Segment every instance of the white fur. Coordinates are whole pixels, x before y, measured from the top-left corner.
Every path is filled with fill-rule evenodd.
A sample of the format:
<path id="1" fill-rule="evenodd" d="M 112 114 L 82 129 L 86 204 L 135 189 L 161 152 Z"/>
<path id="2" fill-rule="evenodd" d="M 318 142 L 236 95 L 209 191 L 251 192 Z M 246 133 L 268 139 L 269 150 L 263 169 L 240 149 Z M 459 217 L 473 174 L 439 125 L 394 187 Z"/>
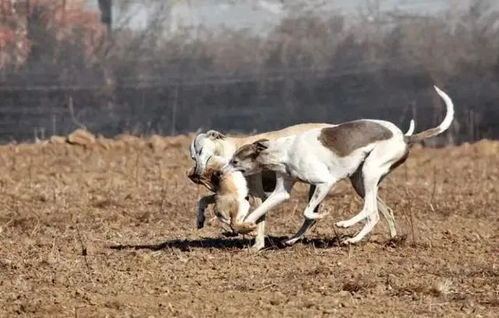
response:
<path id="1" fill-rule="evenodd" d="M 254 141 L 262 138 L 275 139 L 279 137 L 288 135 L 314 127 L 324 127 L 328 124 L 317 124 L 309 123 L 291 126 L 284 129 L 251 136 L 237 138 L 235 137 L 224 137 L 221 133 L 214 131 L 199 134 L 195 137 L 190 146 L 190 151 L 191 157 L 195 162 L 194 174 L 198 176 L 202 174 L 209 159 L 215 156 L 218 161 L 223 161 L 228 162 L 239 146 L 252 143 Z M 248 183 L 248 187 L 250 194 L 255 200 L 255 204 L 258 205 L 267 197 L 263 189 L 261 174 L 254 174 L 256 175 L 246 176 Z M 202 228 L 204 224 L 204 211 L 208 205 L 214 203 L 214 199 L 211 195 L 200 199 L 198 203 L 197 218 L 197 227 Z M 258 250 L 264 247 L 265 224 L 265 218 L 261 218 L 258 224 L 257 234 L 253 248 Z"/>
<path id="2" fill-rule="evenodd" d="M 439 131 L 438 133 L 439 133 L 443 132 L 449 128 L 453 120 L 454 116 L 454 108 L 453 103 L 450 97 L 436 86 L 434 86 L 434 88 L 438 94 L 444 101 L 446 105 L 447 108 L 446 115 L 441 123 L 438 127 Z"/>
<path id="3" fill-rule="evenodd" d="M 415 127 L 415 121 L 412 119 L 411 119 L 409 128 L 408 129 L 406 133 L 405 132 L 405 136 L 410 136 L 414 133 Z"/>
<path id="4" fill-rule="evenodd" d="M 232 156 L 236 149 L 236 144 L 246 144 L 255 139 L 267 137 L 267 134 L 262 134 L 257 137 L 249 137 L 247 141 L 243 138 L 216 138 L 212 132 L 198 134 L 192 142 L 190 146 L 191 158 L 197 162 L 195 168 L 198 173 L 202 173 L 206 166 L 206 162 L 211 158 L 219 162 L 227 162 Z M 203 228 L 205 220 L 205 211 L 209 204 L 215 204 L 215 199 L 214 195 L 210 195 L 201 198 L 197 205 L 197 228 Z M 378 198 L 378 202 L 380 210 L 387 221 L 391 237 L 396 237 L 395 220 L 391 211 L 382 200 Z M 246 186 L 246 193 L 244 197 L 248 196 L 248 188 L 253 189 L 254 193 L 264 192 L 261 186 L 261 178 L 259 174 L 246 177 L 249 182 Z M 264 240 L 265 222 L 263 221 L 258 224 L 258 230 L 254 248 L 259 249 L 264 248 Z M 314 222 L 305 221 L 305 222 L 298 232 L 288 243 L 293 243 L 299 240 L 307 230 L 312 226 Z M 236 220 L 241 221 L 248 214 L 248 209 L 242 207 L 240 216 Z M 406 135 L 412 134 L 414 127 L 414 121 L 412 120 Z M 245 187 L 241 179 L 238 184 L 238 188 L 242 189 Z M 219 220 L 227 224 L 231 221 L 219 217 Z M 322 128 L 335 125 L 318 124 Z M 241 200 L 241 207 L 248 203 L 246 200 Z M 258 204 L 261 198 L 255 198 Z M 285 130 L 293 129 L 293 126 Z"/>
<path id="5" fill-rule="evenodd" d="M 265 215 L 268 211 L 280 203 L 288 199 L 294 184 L 298 180 L 315 185 L 316 189 L 304 212 L 305 219 L 312 220 L 322 218 L 324 214 L 314 213 L 314 209 L 325 197 L 333 185 L 338 181 L 351 175 L 363 164 L 362 171 L 365 194 L 363 208 L 358 214 L 350 219 L 335 224 L 340 227 L 349 227 L 361 221 L 366 220 L 364 227 L 356 236 L 345 241 L 347 243 L 355 243 L 359 241 L 373 229 L 379 219 L 377 199 L 378 191 L 378 184 L 383 176 L 389 172 L 392 165 L 401 160 L 408 150 L 407 137 L 393 123 L 379 120 L 368 120 L 383 126 L 392 132 L 392 136 L 388 139 L 377 141 L 356 149 L 345 157 L 338 156 L 335 152 L 324 146 L 319 139 L 323 128 L 312 129 L 302 133 L 277 139 L 271 142 L 257 143 L 263 150 L 256 152 L 256 156 L 237 158 L 237 152 L 231 163 L 235 168 L 250 174 L 266 168 L 277 172 L 277 187 L 268 199 L 245 219 L 246 222 L 254 222 Z M 447 108 L 447 114 L 439 127 L 439 132 L 447 129 L 452 121 L 453 111 L 453 105 L 451 99 L 435 86 L 436 91 L 445 101 Z M 412 134 L 412 128 L 407 132 Z"/>

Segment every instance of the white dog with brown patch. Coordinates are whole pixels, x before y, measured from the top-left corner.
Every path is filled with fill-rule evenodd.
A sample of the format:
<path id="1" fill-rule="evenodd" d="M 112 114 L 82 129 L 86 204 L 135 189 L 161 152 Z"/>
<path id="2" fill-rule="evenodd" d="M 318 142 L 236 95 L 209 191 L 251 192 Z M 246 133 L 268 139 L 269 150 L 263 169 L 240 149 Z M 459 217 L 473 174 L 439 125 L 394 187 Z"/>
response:
<path id="1" fill-rule="evenodd" d="M 349 177 L 354 178 L 353 185 L 358 184 L 364 198 L 364 206 L 360 213 L 348 220 L 335 223 L 340 227 L 349 227 L 365 219 L 365 225 L 357 235 L 345 241 L 345 243 L 356 243 L 371 231 L 379 220 L 377 198 L 379 185 L 385 176 L 407 159 L 410 144 L 438 135 L 449 128 L 454 116 L 454 106 L 448 95 L 435 86 L 436 91 L 446 104 L 446 116 L 439 126 L 411 136 L 406 136 L 393 123 L 380 120 L 359 120 L 323 128 L 310 129 L 305 132 L 277 139 L 273 141 L 261 140 L 242 147 L 233 155 L 230 165 L 246 174 L 253 174 L 264 169 L 275 171 L 277 176 L 276 188 L 266 201 L 250 214 L 244 217 L 247 232 L 256 227 L 254 222 L 266 214 L 269 210 L 289 198 L 291 190 L 298 180 L 315 186 L 315 190 L 304 212 L 306 223 L 313 224 L 314 220 L 324 217 L 325 213 L 314 213 L 314 209 L 325 197 L 333 185 L 340 180 Z M 310 227 L 304 224 L 298 233 L 287 242 L 291 244 L 302 237 Z"/>
<path id="2" fill-rule="evenodd" d="M 313 123 L 305 123 L 292 126 L 279 130 L 250 136 L 238 137 L 230 137 L 214 130 L 199 134 L 195 137 L 190 146 L 190 151 L 191 157 L 195 162 L 195 167 L 188 176 L 193 182 L 198 183 L 199 178 L 204 172 L 208 161 L 212 158 L 228 163 L 237 149 L 244 145 L 250 144 L 260 139 L 264 138 L 268 140 L 273 140 L 305 131 L 314 128 L 322 128 L 330 126 L 329 124 Z M 262 173 L 258 173 L 246 176 L 249 193 L 255 200 L 255 205 L 260 205 L 263 200 L 267 197 L 264 191 L 264 187 L 262 183 Z M 202 228 L 204 224 L 204 212 L 209 204 L 215 204 L 214 196 L 205 196 L 198 201 L 197 216 L 197 227 Z M 257 234 L 253 248 L 258 250 L 264 247 L 265 224 L 265 218 L 257 219 L 258 225 Z"/>
<path id="3" fill-rule="evenodd" d="M 237 149 L 261 139 L 272 140 L 304 132 L 313 129 L 319 129 L 333 126 L 331 124 L 311 123 L 294 125 L 281 130 L 243 137 L 228 137 L 217 131 L 211 130 L 206 133 L 200 133 L 195 137 L 190 146 L 190 150 L 191 156 L 196 165 L 189 173 L 189 177 L 193 182 L 206 185 L 205 183 L 201 182 L 201 178 L 204 174 L 210 159 L 215 159 L 219 162 L 224 162 L 228 163 Z M 246 176 L 249 193 L 255 200 L 255 205 L 259 206 L 266 196 L 262 182 L 262 174 L 259 172 Z M 197 227 L 200 228 L 204 227 L 205 217 L 204 213 L 208 205 L 215 203 L 215 195 L 209 195 L 201 198 L 198 203 L 197 214 Z M 387 221 L 391 238 L 396 236 L 395 221 L 392 210 L 378 197 L 378 206 L 380 211 Z M 259 221 L 257 234 L 253 248 L 259 249 L 264 248 L 265 222 L 263 216 Z M 360 196 L 364 196 L 361 183 L 354 176 L 350 179 L 355 189 Z M 313 221 L 306 221 L 299 231 L 305 231 L 313 225 Z M 411 135 L 414 129 L 414 123 L 411 119 L 410 127 L 406 135 Z M 315 191 L 313 184 L 310 188 L 309 199 Z M 314 211 L 317 212 L 319 206 L 317 205 Z"/>

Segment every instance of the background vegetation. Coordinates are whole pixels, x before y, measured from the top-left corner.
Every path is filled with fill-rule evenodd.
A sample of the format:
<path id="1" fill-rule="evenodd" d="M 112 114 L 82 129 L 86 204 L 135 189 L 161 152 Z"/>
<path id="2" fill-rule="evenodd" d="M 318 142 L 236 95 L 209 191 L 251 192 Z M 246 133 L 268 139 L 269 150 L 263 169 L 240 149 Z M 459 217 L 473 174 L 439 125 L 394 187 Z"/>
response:
<path id="1" fill-rule="evenodd" d="M 338 14 L 326 15 L 297 6 L 280 24 L 262 35 L 240 30 L 184 29 L 170 34 L 165 31 L 163 22 L 168 18 L 168 4 L 160 8 L 144 31 L 116 26 L 108 29 L 102 22 L 100 12 L 86 10 L 76 1 L 29 1 L 29 6 L 10 6 L 11 0 L 1 0 L 0 25 L 0 139 L 4 141 L 42 138 L 54 134 L 65 134 L 80 126 L 108 136 L 126 131 L 135 134 L 175 134 L 209 128 L 238 132 L 273 129 L 298 122 L 309 121 L 339 122 L 360 117 L 392 120 L 405 129 L 411 116 L 416 119 L 418 131 L 437 123 L 443 114 L 443 106 L 430 88 L 435 83 L 448 92 L 455 102 L 458 114 L 451 133 L 435 142 L 453 143 L 499 136 L 499 86 L 498 14 L 483 1 L 475 1 L 468 11 L 437 16 L 410 15 L 399 12 L 381 12 L 369 6 L 353 20 Z"/>

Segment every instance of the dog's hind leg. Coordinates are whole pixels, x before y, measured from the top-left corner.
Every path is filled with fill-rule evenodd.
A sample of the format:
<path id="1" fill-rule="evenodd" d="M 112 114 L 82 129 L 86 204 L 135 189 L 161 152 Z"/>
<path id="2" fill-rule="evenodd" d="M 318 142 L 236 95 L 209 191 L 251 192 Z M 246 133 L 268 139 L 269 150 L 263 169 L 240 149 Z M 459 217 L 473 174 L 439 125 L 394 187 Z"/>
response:
<path id="1" fill-rule="evenodd" d="M 377 200 L 378 208 L 383 217 L 386 219 L 389 230 L 390 236 L 392 238 L 396 237 L 397 233 L 396 229 L 396 225 L 394 216 L 393 211 L 390 207 L 388 207 L 384 201 L 378 196 Z"/>
<path id="2" fill-rule="evenodd" d="M 378 195 L 377 199 L 377 203 L 379 211 L 386 220 L 389 229 L 390 237 L 395 237 L 397 233 L 396 230 L 395 221 L 392 209 L 388 207 L 384 201 Z M 364 198 L 365 194 L 363 179 L 362 172 L 363 164 L 358 167 L 355 173 L 350 176 L 350 180 L 357 194 L 362 198 Z"/>
<path id="3" fill-rule="evenodd" d="M 379 219 L 377 204 L 377 198 L 378 182 L 384 172 L 379 169 L 370 169 L 366 165 L 363 170 L 364 188 L 366 191 L 364 199 L 364 206 L 361 212 L 352 218 L 348 220 L 337 223 L 337 226 L 344 227 L 349 227 L 366 218 L 367 222 L 358 234 L 352 238 L 345 240 L 344 243 L 355 243 L 359 241 L 373 229 Z"/>
<path id="4" fill-rule="evenodd" d="M 349 227 L 366 218 L 367 220 L 366 224 L 356 236 L 345 241 L 345 243 L 355 243 L 361 240 L 369 233 L 370 233 L 379 220 L 378 205 L 378 186 L 380 182 L 390 171 L 392 165 L 397 163 L 405 155 L 407 150 L 405 144 L 398 143 L 398 141 L 392 142 L 388 142 L 378 145 L 365 160 L 362 170 L 364 190 L 365 190 L 364 206 L 361 212 L 352 218 L 346 221 L 338 222 L 337 225 L 341 227 Z"/>
<path id="5" fill-rule="evenodd" d="M 316 220 L 306 219 L 305 219 L 302 225 L 298 231 L 295 235 L 285 242 L 288 245 L 292 245 L 303 238 L 304 234 L 308 232 L 312 226 L 316 223 Z M 308 197 L 308 199 L 309 203 L 314 193 L 316 188 L 314 185 L 310 185 Z M 319 203 L 314 209 L 314 213 L 318 213 L 318 212 L 320 205 Z"/>

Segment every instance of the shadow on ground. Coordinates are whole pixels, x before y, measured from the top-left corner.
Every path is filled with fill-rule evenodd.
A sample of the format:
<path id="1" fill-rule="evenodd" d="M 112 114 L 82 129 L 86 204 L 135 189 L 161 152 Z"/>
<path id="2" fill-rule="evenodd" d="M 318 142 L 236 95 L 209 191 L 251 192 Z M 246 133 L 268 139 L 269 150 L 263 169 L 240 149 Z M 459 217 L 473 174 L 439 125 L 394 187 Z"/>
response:
<path id="1" fill-rule="evenodd" d="M 117 245 L 109 246 L 110 249 L 120 250 L 131 249 L 139 250 L 146 249 L 156 251 L 166 249 L 178 249 L 182 251 L 189 251 L 195 248 L 235 249 L 239 249 L 250 248 L 253 243 L 253 239 L 241 238 L 242 237 L 232 238 L 222 237 L 220 238 L 205 238 L 192 240 L 186 239 L 178 239 L 170 240 L 157 244 L 129 245 Z M 342 246 L 340 242 L 348 236 L 340 236 L 342 237 L 324 238 L 318 238 L 310 239 L 306 238 L 296 243 L 314 247 L 315 248 L 329 248 Z M 270 236 L 265 239 L 266 249 L 282 249 L 290 247 L 284 243 L 290 238 L 287 236 L 273 237 L 275 236 Z"/>

